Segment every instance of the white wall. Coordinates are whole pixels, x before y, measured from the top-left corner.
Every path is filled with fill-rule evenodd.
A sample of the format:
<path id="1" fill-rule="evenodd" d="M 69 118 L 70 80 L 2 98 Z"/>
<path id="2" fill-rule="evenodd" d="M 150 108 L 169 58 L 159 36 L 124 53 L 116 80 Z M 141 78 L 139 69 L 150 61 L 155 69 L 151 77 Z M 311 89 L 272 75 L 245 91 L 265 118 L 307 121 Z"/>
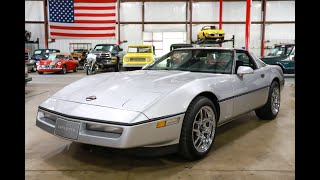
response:
<path id="1" fill-rule="evenodd" d="M 145 21 L 176 21 L 185 22 L 186 17 L 186 2 L 173 2 L 169 3 L 159 2 L 145 2 Z M 295 21 L 295 1 L 267 1 L 267 8 L 266 21 Z M 271 41 L 266 46 L 274 42 L 294 42 L 295 36 L 295 24 L 266 24 L 266 40 Z M 193 2 L 193 21 L 219 21 L 219 2 Z M 142 29 L 142 24 L 122 24 L 120 33 L 121 41 L 126 40 L 129 42 L 119 45 L 127 50 L 127 44 L 143 44 Z M 246 1 L 242 2 L 223 2 L 223 21 L 245 21 L 246 13 Z M 120 20 L 123 22 L 141 22 L 142 18 L 141 2 L 121 2 L 120 7 Z M 230 39 L 235 34 L 235 47 L 239 48 L 244 47 L 245 29 L 245 24 L 223 24 L 223 28 L 226 33 L 226 39 Z M 26 9 L 26 20 L 33 21 L 43 21 L 43 1 L 25 1 Z M 94 45 L 98 43 L 117 43 L 117 38 L 113 39 L 102 40 L 92 39 L 84 39 L 78 40 L 74 39 L 62 40 L 56 39 L 56 43 L 50 43 L 49 47 L 54 48 L 58 48 L 62 51 L 69 51 L 69 42 L 89 42 Z M 185 24 L 144 24 L 144 31 L 149 32 L 185 32 L 186 28 Z M 259 56 L 261 43 L 261 24 L 251 24 L 250 50 Z M 26 24 L 26 29 L 32 32 L 32 37 L 40 37 L 40 47 L 44 47 L 44 26 L 41 24 Z M 252 1 L 251 14 L 251 21 L 261 21 L 262 17 L 261 11 L 262 5 L 262 1 Z M 205 25 L 214 25 L 218 26 L 218 24 L 193 24 L 192 31 L 192 40 L 196 40 L 198 31 Z M 223 44 L 224 47 L 232 47 L 232 42 Z M 189 34 L 187 34 L 187 42 L 189 42 Z M 186 32 L 189 33 L 189 25 Z M 188 16 L 190 15 L 188 10 Z"/>
<path id="2" fill-rule="evenodd" d="M 172 2 L 168 3 L 158 2 L 145 2 L 145 21 L 185 21 L 186 19 L 186 3 L 184 2 Z"/>

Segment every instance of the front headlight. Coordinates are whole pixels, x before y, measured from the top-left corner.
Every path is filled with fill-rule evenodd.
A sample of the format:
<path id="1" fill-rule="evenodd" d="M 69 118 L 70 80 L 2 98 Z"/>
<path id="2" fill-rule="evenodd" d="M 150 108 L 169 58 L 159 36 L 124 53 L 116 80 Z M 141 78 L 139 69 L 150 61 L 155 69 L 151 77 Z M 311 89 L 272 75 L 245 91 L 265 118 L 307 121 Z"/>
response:
<path id="1" fill-rule="evenodd" d="M 94 124 L 87 123 L 86 125 L 86 129 L 94 131 L 108 132 L 109 133 L 122 134 L 123 130 L 123 128 L 119 127 L 110 126 L 106 125 Z"/>
<path id="2" fill-rule="evenodd" d="M 146 58 L 147 62 L 150 62 L 150 58 Z"/>
<path id="3" fill-rule="evenodd" d="M 57 65 L 60 66 L 61 64 L 61 62 L 57 62 Z"/>
<path id="4" fill-rule="evenodd" d="M 126 61 L 129 62 L 129 58 L 125 58 Z"/>

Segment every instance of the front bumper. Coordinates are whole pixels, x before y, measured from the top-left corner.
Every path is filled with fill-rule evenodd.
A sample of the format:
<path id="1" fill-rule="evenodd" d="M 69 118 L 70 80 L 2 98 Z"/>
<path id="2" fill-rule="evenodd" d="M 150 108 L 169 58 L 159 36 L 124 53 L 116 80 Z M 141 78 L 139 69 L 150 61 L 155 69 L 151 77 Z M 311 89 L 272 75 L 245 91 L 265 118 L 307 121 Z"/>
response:
<path id="1" fill-rule="evenodd" d="M 206 35 L 205 34 L 206 38 L 224 38 L 224 34 L 222 35 L 217 35 L 219 36 L 215 35 L 207 34 Z"/>
<path id="2" fill-rule="evenodd" d="M 117 63 L 117 59 L 106 58 L 100 59 L 102 58 L 97 58 L 96 62 L 101 65 L 106 66 L 115 66 Z"/>
<path id="3" fill-rule="evenodd" d="M 61 68 L 40 68 L 38 67 L 37 71 L 40 72 L 59 72 L 63 69 Z"/>
<path id="4" fill-rule="evenodd" d="M 123 67 L 137 67 L 141 68 L 145 66 L 147 64 L 123 64 Z"/>
<path id="5" fill-rule="evenodd" d="M 58 136 L 59 137 L 73 141 L 82 143 L 95 145 L 123 149 L 123 148 L 146 147 L 158 147 L 171 145 L 179 143 L 180 133 L 184 116 L 184 114 L 181 114 L 157 120 L 147 120 L 142 123 L 140 123 L 121 125 L 109 123 L 98 122 L 92 119 L 85 119 L 71 116 L 46 110 L 39 108 L 36 121 L 36 125 L 49 133 L 57 136 L 55 133 L 56 126 L 56 122 L 48 118 L 42 117 L 41 113 L 48 113 L 66 121 L 79 123 L 79 131 L 77 137 L 78 138 L 70 139 L 64 137 Z M 86 126 L 88 123 L 98 125 L 106 125 L 110 127 L 119 127 L 123 129 L 122 133 L 120 134 L 98 131 L 89 130 Z M 160 128 L 156 127 L 158 122 L 165 120 L 171 121 L 173 119 L 179 122 Z M 112 113 L 110 116 L 114 116 Z M 117 115 L 121 117 L 121 114 Z"/>

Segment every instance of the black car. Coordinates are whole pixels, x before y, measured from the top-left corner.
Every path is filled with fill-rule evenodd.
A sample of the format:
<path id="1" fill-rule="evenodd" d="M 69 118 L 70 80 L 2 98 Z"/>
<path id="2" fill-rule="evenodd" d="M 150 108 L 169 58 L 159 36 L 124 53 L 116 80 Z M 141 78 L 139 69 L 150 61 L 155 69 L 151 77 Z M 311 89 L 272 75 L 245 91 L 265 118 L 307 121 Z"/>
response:
<path id="1" fill-rule="evenodd" d="M 178 48 L 186 48 L 193 47 L 192 44 L 172 44 L 170 47 L 170 51 L 171 51 Z"/>
<path id="2" fill-rule="evenodd" d="M 120 52 L 124 50 L 118 45 L 116 44 L 97 44 L 91 52 L 92 53 L 96 55 L 96 61 L 101 69 L 114 68 L 117 73 L 121 68 L 122 63 L 123 53 Z"/>
<path id="3" fill-rule="evenodd" d="M 295 72 L 295 44 L 276 44 L 273 49 L 271 49 L 270 53 L 266 56 L 259 58 L 267 64 L 276 65 L 280 66 L 285 74 L 294 74 Z"/>
<path id="4" fill-rule="evenodd" d="M 55 53 L 59 53 L 61 51 L 57 49 L 36 49 L 33 54 L 31 58 L 32 60 L 39 61 L 41 57 L 42 60 L 46 60 L 49 56 L 49 54 Z"/>

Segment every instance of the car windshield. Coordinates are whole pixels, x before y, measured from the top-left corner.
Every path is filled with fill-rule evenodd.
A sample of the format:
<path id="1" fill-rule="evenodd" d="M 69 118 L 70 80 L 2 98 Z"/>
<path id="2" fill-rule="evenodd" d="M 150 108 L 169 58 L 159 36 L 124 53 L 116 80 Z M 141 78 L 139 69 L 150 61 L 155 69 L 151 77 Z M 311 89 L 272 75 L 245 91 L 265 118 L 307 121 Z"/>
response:
<path id="1" fill-rule="evenodd" d="M 281 46 L 276 46 L 275 48 L 271 49 L 271 50 L 268 55 L 269 56 L 275 56 L 284 55 L 285 51 L 285 47 Z"/>
<path id="2" fill-rule="evenodd" d="M 151 47 L 129 47 L 128 49 L 128 53 L 151 53 L 152 51 L 151 52 Z"/>
<path id="3" fill-rule="evenodd" d="M 52 54 L 51 55 L 50 54 L 48 59 L 50 60 L 54 60 L 64 58 L 66 57 L 64 55 L 60 55 Z"/>
<path id="4" fill-rule="evenodd" d="M 233 54 L 231 50 L 213 49 L 190 49 L 188 50 L 175 50 L 168 53 L 161 57 L 156 61 L 153 64 L 143 69 L 148 70 L 178 70 L 182 71 L 201 72 L 214 73 L 231 74 L 232 70 Z"/>
<path id="5" fill-rule="evenodd" d="M 40 50 L 35 50 L 34 55 L 38 55 L 42 54 L 42 51 Z"/>
<path id="6" fill-rule="evenodd" d="M 97 51 L 110 51 L 111 52 L 112 51 L 114 46 L 112 45 L 98 45 L 96 46 L 95 46 L 94 50 Z"/>
<path id="7" fill-rule="evenodd" d="M 203 30 L 216 29 L 216 27 L 214 26 L 207 26 L 203 27 Z"/>

